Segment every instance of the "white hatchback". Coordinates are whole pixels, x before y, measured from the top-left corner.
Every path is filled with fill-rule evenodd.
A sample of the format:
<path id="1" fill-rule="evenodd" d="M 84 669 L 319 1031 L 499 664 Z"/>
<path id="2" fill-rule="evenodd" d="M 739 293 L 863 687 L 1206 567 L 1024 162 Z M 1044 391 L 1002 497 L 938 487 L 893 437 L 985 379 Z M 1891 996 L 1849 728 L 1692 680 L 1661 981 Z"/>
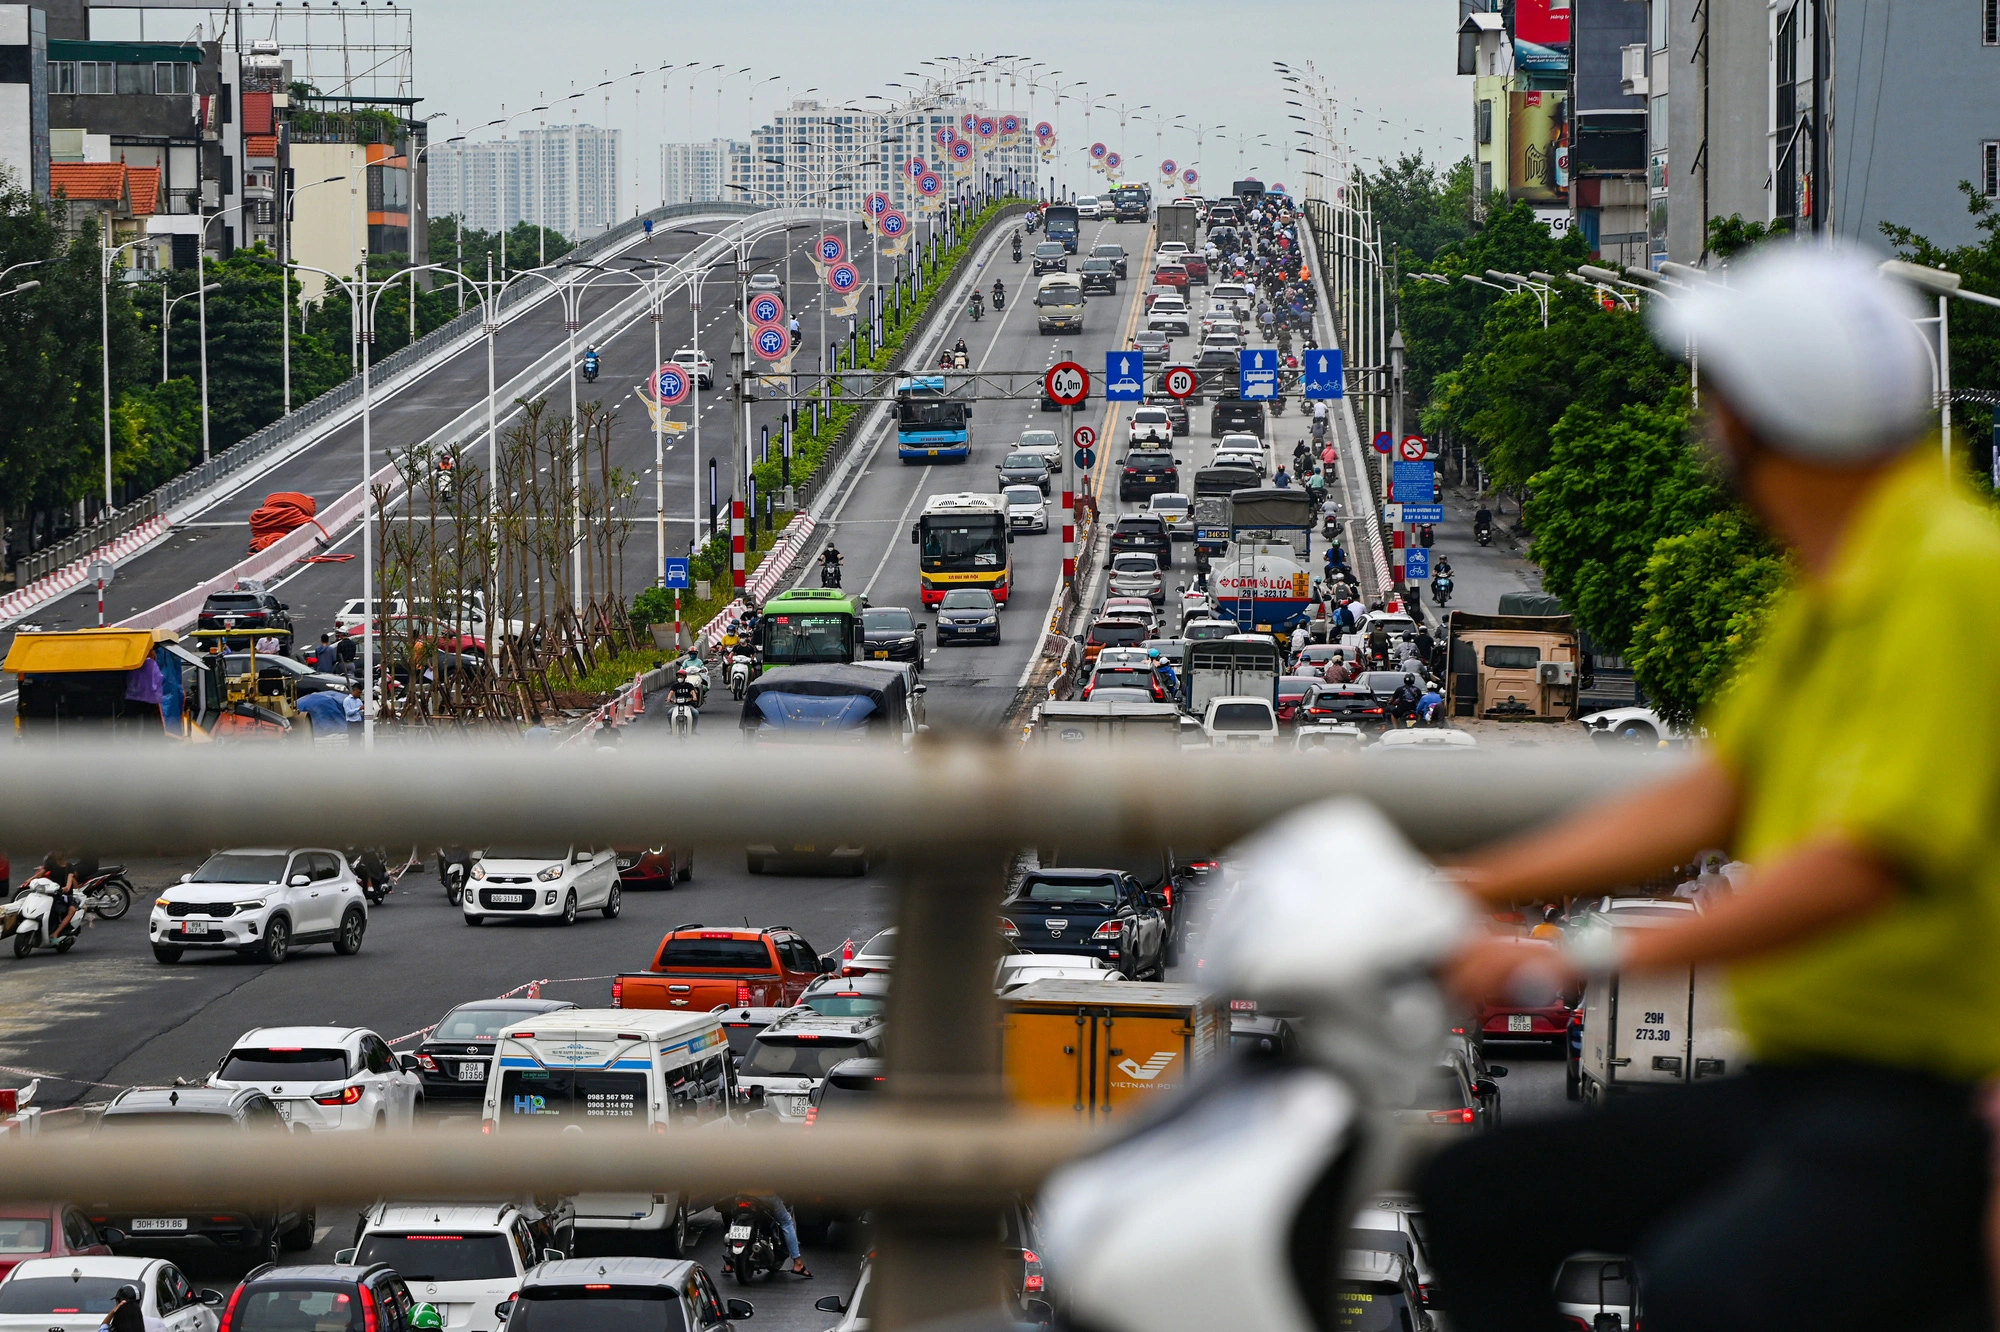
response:
<path id="1" fill-rule="evenodd" d="M 0 1332 L 95 1332 L 111 1313 L 119 1287 L 131 1285 L 141 1293 L 140 1308 L 148 1332 L 215 1332 L 225 1297 L 215 1290 L 195 1290 L 174 1263 L 152 1258 L 109 1256 L 71 1256 L 25 1260 L 15 1265 L 0 1284 Z"/>
<path id="2" fill-rule="evenodd" d="M 207 1086 L 229 1090 L 255 1089 L 269 1096 L 288 1125 L 321 1132 L 413 1127 L 422 1098 L 422 1081 L 414 1056 L 397 1057 L 379 1035 L 369 1029 L 325 1026 L 255 1028 L 240 1037 L 207 1080 Z"/>
<path id="3" fill-rule="evenodd" d="M 573 845 L 567 846 L 494 846 L 480 854 L 461 904 L 466 925 L 479 925 L 490 919 L 535 918 L 573 924 L 581 911 L 596 909 L 608 920 L 619 916 L 623 899 L 613 850 Z"/>
<path id="4" fill-rule="evenodd" d="M 157 898 L 147 926 L 155 959 L 171 965 L 188 950 L 236 951 L 266 962 L 283 962 L 294 947 L 329 941 L 343 956 L 358 953 L 368 923 L 367 906 L 360 885 L 342 853 L 322 848 L 236 848 L 217 852 Z"/>
<path id="5" fill-rule="evenodd" d="M 1010 485 L 1003 490 L 1002 495 L 1007 507 L 1010 530 L 1045 533 L 1049 530 L 1046 499 L 1038 485 Z"/>

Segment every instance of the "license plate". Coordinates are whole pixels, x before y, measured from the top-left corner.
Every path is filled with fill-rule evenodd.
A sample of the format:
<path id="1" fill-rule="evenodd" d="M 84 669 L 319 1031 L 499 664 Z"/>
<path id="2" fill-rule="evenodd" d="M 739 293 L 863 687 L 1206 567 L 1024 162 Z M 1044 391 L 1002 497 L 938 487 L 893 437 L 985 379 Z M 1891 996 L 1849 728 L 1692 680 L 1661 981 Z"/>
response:
<path id="1" fill-rule="evenodd" d="M 727 1238 L 733 1241 L 750 1239 L 752 1231 L 751 1225 L 731 1225 L 727 1234 Z"/>
<path id="2" fill-rule="evenodd" d="M 935 457 L 939 456 L 939 450 L 935 449 L 929 449 L 927 452 L 929 457 Z"/>
<path id="3" fill-rule="evenodd" d="M 1142 478 L 1144 482 L 1156 482 L 1159 478 L 1155 475 L 1147 475 Z"/>
<path id="4" fill-rule="evenodd" d="M 497 904 L 518 904 L 523 900 L 522 895 L 515 893 L 493 893 L 489 895 L 489 900 Z"/>
<path id="5" fill-rule="evenodd" d="M 790 1114 L 802 1116 L 808 1112 L 811 1103 L 809 1094 L 791 1097 Z"/>
<path id="6" fill-rule="evenodd" d="M 1534 1029 L 1531 1015 L 1509 1015 L 1507 1021 L 1507 1028 L 1509 1032 L 1530 1032 Z"/>
<path id="7" fill-rule="evenodd" d="M 479 1062 L 460 1062 L 457 1066 L 457 1078 L 462 1081 L 484 1081 L 486 1074 L 486 1066 Z"/>
<path id="8" fill-rule="evenodd" d="M 292 1102 L 279 1100 L 274 1103 L 282 1119 L 288 1123 L 292 1120 L 294 1108 Z"/>
<path id="9" fill-rule="evenodd" d="M 210 924 L 206 921 L 187 920 L 183 922 L 182 931 L 184 935 L 207 935 L 210 931 Z"/>
<path id="10" fill-rule="evenodd" d="M 816 846 L 812 845 L 794 844 L 790 849 L 795 853 L 816 853 Z"/>
<path id="11" fill-rule="evenodd" d="M 875 651 L 872 655 L 874 659 L 883 660 L 888 659 L 890 654 L 886 651 Z"/>
<path id="12" fill-rule="evenodd" d="M 185 1231 L 189 1225 L 186 1218 L 134 1218 L 131 1229 L 135 1232 L 156 1232 Z"/>

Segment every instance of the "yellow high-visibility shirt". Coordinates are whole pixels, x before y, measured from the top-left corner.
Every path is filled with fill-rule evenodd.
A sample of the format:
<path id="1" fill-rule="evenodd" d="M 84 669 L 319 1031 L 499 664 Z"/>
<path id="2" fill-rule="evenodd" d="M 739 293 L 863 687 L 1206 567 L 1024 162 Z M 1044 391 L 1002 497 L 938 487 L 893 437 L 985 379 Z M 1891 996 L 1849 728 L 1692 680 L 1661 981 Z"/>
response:
<path id="1" fill-rule="evenodd" d="M 1800 945 L 1729 968 L 1740 1023 L 1758 1058 L 1776 1062 L 1845 1058 L 1969 1079 L 2000 1073 L 2000 681 L 1988 674 L 2000 670 L 2000 522 L 1993 510 L 1944 477 L 1937 450 L 1920 447 L 1865 501 L 1827 577 L 1795 586 L 1775 609 L 1765 639 L 1709 722 L 1719 758 L 1741 784 L 1744 799 L 1736 854 L 1762 868 L 1813 842 L 1843 835 L 1901 869 L 1904 889 L 1885 907 Z"/>

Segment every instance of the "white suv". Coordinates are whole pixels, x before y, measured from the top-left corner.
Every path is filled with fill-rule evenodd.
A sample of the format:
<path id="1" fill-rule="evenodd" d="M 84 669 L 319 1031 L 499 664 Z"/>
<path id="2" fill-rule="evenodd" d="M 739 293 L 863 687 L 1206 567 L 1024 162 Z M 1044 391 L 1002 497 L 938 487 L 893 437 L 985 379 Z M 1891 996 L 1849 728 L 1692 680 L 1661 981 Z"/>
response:
<path id="1" fill-rule="evenodd" d="M 1169 413 L 1162 407 L 1142 406 L 1134 409 L 1129 427 L 1129 443 L 1134 446 L 1149 441 L 1171 446 L 1173 439 L 1173 424 Z"/>
<path id="2" fill-rule="evenodd" d="M 541 1262 L 560 1260 L 568 1255 L 561 1249 L 543 1246 L 538 1240 L 551 1237 L 551 1220 L 537 1208 L 510 1203 L 446 1204 L 377 1203 L 364 1214 L 358 1246 L 338 1252 L 334 1261 L 343 1264 L 389 1264 L 403 1277 L 414 1299 L 433 1306 L 448 1332 L 489 1332 L 505 1324 L 496 1307 L 514 1299 L 527 1272 Z"/>
<path id="3" fill-rule="evenodd" d="M 412 1056 L 397 1057 L 379 1035 L 369 1029 L 322 1026 L 255 1028 L 239 1038 L 208 1079 L 207 1086 L 230 1090 L 254 1089 L 269 1096 L 288 1125 L 317 1132 L 413 1127 L 422 1099 L 422 1081 Z"/>
<path id="4" fill-rule="evenodd" d="M 464 923 L 477 927 L 489 919 L 532 918 L 559 920 L 564 925 L 573 924 L 581 910 L 599 910 L 607 920 L 617 918 L 622 908 L 622 895 L 614 850 L 575 846 L 514 847 L 498 846 L 486 849 L 475 864 L 462 904 Z"/>
<path id="5" fill-rule="evenodd" d="M 849 1058 L 879 1058 L 884 1022 L 880 1013 L 859 1017 L 830 1017 L 802 1007 L 789 1010 L 757 1034 L 737 1071 L 738 1083 L 785 1125 L 805 1125 L 814 1091 L 835 1065 Z"/>
<path id="6" fill-rule="evenodd" d="M 282 962 L 295 947 L 324 942 L 332 943 L 336 952 L 349 956 L 359 951 L 367 925 L 367 905 L 359 883 L 342 854 L 329 849 L 236 848 L 217 852 L 156 900 L 148 925 L 154 955 L 160 963 L 173 964 L 189 949 L 236 951 L 270 963 Z"/>

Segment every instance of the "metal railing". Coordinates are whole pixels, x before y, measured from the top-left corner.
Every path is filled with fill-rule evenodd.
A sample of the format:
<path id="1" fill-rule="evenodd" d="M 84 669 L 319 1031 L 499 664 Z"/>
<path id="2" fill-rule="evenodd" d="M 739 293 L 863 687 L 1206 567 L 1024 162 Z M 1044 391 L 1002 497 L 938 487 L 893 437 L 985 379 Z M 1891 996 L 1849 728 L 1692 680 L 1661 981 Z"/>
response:
<path id="1" fill-rule="evenodd" d="M 104 853 L 189 853 L 227 845 L 481 845 L 493 840 L 737 848 L 747 842 L 859 842 L 890 851 L 899 881 L 882 1112 L 865 1121 L 802 1131 L 385 1136 L 361 1156 L 329 1137 L 281 1138 L 204 1155 L 198 1179 L 186 1170 L 186 1134 L 103 1133 L 83 1152 L 60 1152 L 33 1140 L 0 1142 L 0 1201 L 87 1197 L 124 1209 L 286 1200 L 452 1199 L 681 1190 L 711 1197 L 754 1186 L 874 1208 L 876 1327 L 891 1332 L 937 1317 L 989 1308 L 1001 1282 L 993 1210 L 1093 1139 L 1072 1117 L 1009 1113 L 1000 1076 L 994 914 L 1014 852 L 1024 846 L 1218 849 L 1296 809 L 1334 795 L 1372 800 L 1414 843 L 1437 850 L 1484 841 L 1678 768 L 1681 759 L 1655 751 L 1397 757 L 1185 754 L 1148 758 L 1148 781 L 1132 782 L 1129 757 L 1002 745 L 997 739 L 916 747 L 788 747 L 782 765 L 752 744 L 629 741 L 615 752 L 552 751 L 515 742 L 392 745 L 315 760 L 312 801 L 297 799 L 295 747 L 64 744 L 64 762 L 0 768 L 0 844 L 90 845 Z M 437 784 L 440 763 L 463 780 Z"/>
<path id="2" fill-rule="evenodd" d="M 23 557 L 17 562 L 17 581 L 21 587 L 113 540 L 149 518 L 172 509 L 277 450 L 315 432 L 326 421 L 358 407 L 362 390 L 358 373 L 143 496 L 115 510 L 57 544 Z M 751 215 L 769 210 L 768 206 L 726 202 L 674 204 L 628 220 L 568 252 L 565 258 L 585 262 L 617 249 L 644 230 L 647 222 L 659 223 L 692 216 Z M 400 374 L 481 333 L 481 312 L 472 308 L 371 366 L 377 392 Z M 544 300 L 552 294 L 547 284 L 533 283 L 508 289 L 500 298 L 503 313 L 525 302 Z"/>

